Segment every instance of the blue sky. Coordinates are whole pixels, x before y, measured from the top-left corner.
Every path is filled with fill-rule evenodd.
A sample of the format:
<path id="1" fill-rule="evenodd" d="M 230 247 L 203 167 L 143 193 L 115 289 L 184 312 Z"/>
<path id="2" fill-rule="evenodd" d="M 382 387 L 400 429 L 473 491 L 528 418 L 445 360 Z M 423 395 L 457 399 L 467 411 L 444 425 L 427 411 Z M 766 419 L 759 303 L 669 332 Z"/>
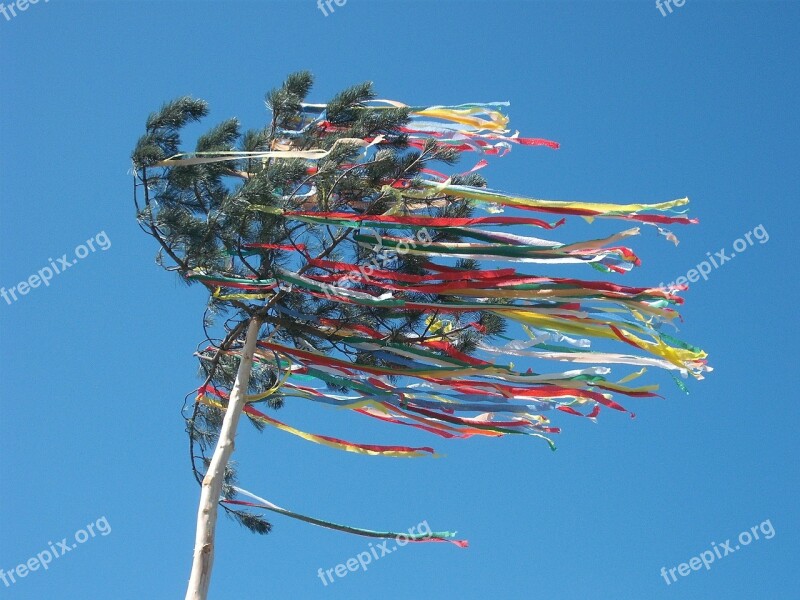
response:
<path id="1" fill-rule="evenodd" d="M 316 575 L 368 549 L 368 541 L 274 516 L 274 533 L 257 537 L 222 517 L 211 598 L 623 598 L 790 598 L 796 595 L 798 543 L 798 405 L 795 392 L 798 282 L 793 241 L 797 227 L 798 76 L 800 4 L 793 2 L 705 2 L 690 0 L 663 17 L 653 2 L 418 2 L 350 0 L 325 17 L 312 0 L 284 2 L 40 2 L 0 24 L 0 285 L 12 287 L 91 239 L 96 242 L 74 266 L 10 304 L 0 299 L 2 410 L 0 414 L 0 567 L 7 572 L 92 523 L 96 534 L 54 562 L 0 589 L 2 598 L 182 598 L 191 558 L 198 488 L 191 476 L 180 408 L 184 395 L 197 385 L 195 351 L 205 299 L 199 286 L 188 288 L 153 264 L 154 243 L 135 226 L 129 156 L 147 115 L 164 101 L 187 93 L 210 102 L 209 124 L 234 115 L 253 128 L 267 121 L 262 95 L 291 71 L 310 68 L 318 78 L 312 101 L 323 101 L 348 84 L 373 79 L 381 96 L 424 105 L 509 99 L 512 128 L 563 143 L 560 150 L 518 148 L 482 172 L 495 188 L 547 198 L 650 203 L 689 195 L 699 226 L 675 228 L 682 242 L 677 248 L 650 232 L 633 241 L 644 265 L 620 281 L 636 285 L 671 281 L 760 225 L 766 233 L 687 292 L 681 336 L 706 348 L 716 370 L 685 395 L 659 373 L 665 400 L 632 400 L 637 419 L 605 411 L 597 424 L 563 415 L 555 454 L 534 439 L 444 441 L 298 402 L 283 409 L 282 419 L 311 431 L 377 443 L 435 444 L 444 459 L 384 459 L 337 452 L 270 429 L 258 435 L 246 423 L 236 445 L 242 485 L 282 506 L 329 519 L 374 528 L 407 529 L 423 521 L 470 540 L 469 550 L 441 543 L 407 546 L 325 587 Z M 674 567 L 768 520 L 775 532 L 667 586 L 659 570 Z M 572 236 L 615 231 L 618 225 L 577 223 L 561 230 Z"/>

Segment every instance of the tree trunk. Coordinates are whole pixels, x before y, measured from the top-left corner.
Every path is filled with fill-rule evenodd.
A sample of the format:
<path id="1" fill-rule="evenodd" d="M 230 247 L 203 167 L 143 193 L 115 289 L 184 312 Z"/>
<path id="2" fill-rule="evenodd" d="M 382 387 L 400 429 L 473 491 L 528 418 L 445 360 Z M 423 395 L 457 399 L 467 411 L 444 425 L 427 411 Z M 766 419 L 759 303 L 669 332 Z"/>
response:
<path id="1" fill-rule="evenodd" d="M 206 600 L 211 577 L 214 555 L 215 533 L 219 501 L 221 494 L 225 470 L 234 449 L 234 441 L 240 416 L 244 407 L 249 385 L 254 353 L 262 320 L 251 317 L 242 351 L 235 381 L 224 417 L 216 447 L 206 474 L 203 480 L 197 518 L 196 535 L 191 574 L 185 600 Z"/>

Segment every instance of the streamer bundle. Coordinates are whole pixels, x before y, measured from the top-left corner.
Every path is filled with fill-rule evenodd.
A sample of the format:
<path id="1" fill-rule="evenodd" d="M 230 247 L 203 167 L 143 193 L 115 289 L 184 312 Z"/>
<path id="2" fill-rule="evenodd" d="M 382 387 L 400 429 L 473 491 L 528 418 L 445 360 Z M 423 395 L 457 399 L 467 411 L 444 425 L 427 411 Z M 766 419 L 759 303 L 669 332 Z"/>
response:
<path id="1" fill-rule="evenodd" d="M 539 438 L 555 449 L 552 437 L 571 416 L 595 420 L 604 409 L 635 415 L 627 407 L 637 399 L 657 397 L 657 385 L 631 383 L 649 368 L 668 370 L 683 389 L 683 378 L 701 379 L 708 370 L 705 352 L 665 332 L 677 322 L 682 289 L 634 286 L 586 277 L 592 270 L 617 278 L 642 263 L 626 244 L 650 226 L 677 244 L 677 237 L 661 226 L 697 223 L 685 215 L 688 198 L 646 204 L 545 200 L 488 189 L 478 171 L 489 163 L 482 157 L 504 155 L 515 145 L 558 149 L 557 143 L 507 130 L 506 103 L 413 107 L 391 101 L 366 101 L 346 111 L 326 105 L 300 104 L 295 118 L 276 123 L 277 138 L 268 149 L 208 151 L 176 155 L 155 164 L 173 170 L 207 168 L 244 181 L 243 191 L 259 185 L 276 163 L 297 174 L 290 186 L 269 182 L 269 198 L 241 193 L 234 207 L 289 237 L 251 239 L 243 229 L 244 243 L 226 249 L 225 268 L 196 269 L 185 276 L 208 287 L 216 302 L 263 312 L 269 335 L 260 339 L 255 352 L 256 368 L 274 374 L 270 388 L 251 395 L 244 413 L 254 421 L 314 443 L 354 453 L 392 457 L 437 457 L 431 446 L 380 444 L 367 440 L 348 441 L 323 432 L 307 432 L 276 419 L 253 406 L 269 397 L 345 409 L 361 417 L 446 439 L 524 435 Z M 565 226 L 574 218 L 625 221 L 628 227 L 592 240 L 568 240 Z M 481 155 L 473 169 L 450 175 L 427 167 L 426 157 L 450 163 L 462 152 Z M 208 383 L 199 389 L 199 403 L 224 410 L 231 390 Z M 360 113 L 376 124 L 393 115 L 406 115 L 401 124 L 352 137 Z M 243 350 L 241 341 L 222 348 L 211 346 L 200 351 L 201 360 L 211 362 L 220 354 L 235 357 Z M 297 516 L 262 499 L 231 501 Z M 342 530 L 337 525 L 301 516 L 305 520 Z M 405 168 L 382 168 L 391 159 Z M 612 366 L 627 370 L 612 377 Z"/>

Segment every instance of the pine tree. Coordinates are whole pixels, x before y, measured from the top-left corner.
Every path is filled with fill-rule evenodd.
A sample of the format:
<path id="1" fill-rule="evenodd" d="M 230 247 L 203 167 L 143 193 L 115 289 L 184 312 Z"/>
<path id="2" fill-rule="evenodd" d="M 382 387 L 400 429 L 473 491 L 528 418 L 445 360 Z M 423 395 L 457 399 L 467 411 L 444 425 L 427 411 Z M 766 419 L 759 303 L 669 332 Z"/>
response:
<path id="1" fill-rule="evenodd" d="M 529 305 L 544 313 L 560 311 L 560 329 L 542 324 L 531 350 L 563 354 L 558 331 L 571 333 L 575 295 L 587 302 L 611 298 L 630 310 L 633 304 L 652 318 L 664 317 L 676 300 L 671 291 L 580 288 L 580 283 L 556 280 L 514 283 L 516 274 L 482 270 L 474 256 L 565 258 L 616 271 L 630 258 L 622 249 L 599 250 L 602 244 L 535 246 L 468 226 L 505 221 L 474 218 L 476 202 L 490 191 L 481 175 L 471 172 L 430 183 L 433 164 L 453 165 L 463 150 L 485 150 L 521 141 L 493 133 L 468 136 L 416 135 L 414 114 L 437 115 L 438 108 L 423 110 L 401 105 L 376 105 L 371 82 L 348 87 L 324 106 L 305 103 L 313 82 L 310 72 L 298 72 L 265 96 L 272 118 L 265 128 L 243 131 L 237 119 L 226 119 L 198 138 L 195 153 L 180 154 L 182 128 L 207 116 L 207 103 L 186 96 L 168 103 L 147 119 L 146 130 L 133 151 L 136 208 L 140 227 L 160 245 L 157 263 L 190 284 L 202 284 L 211 292 L 203 322 L 205 339 L 198 353 L 202 382 L 186 419 L 193 473 L 201 489 L 192 573 L 186 598 L 206 599 L 214 555 L 214 539 L 218 506 L 254 533 L 269 533 L 271 526 L 265 517 L 236 503 L 236 473 L 231 458 L 238 422 L 242 414 L 259 430 L 274 422 L 264 411 L 280 409 L 287 396 L 309 397 L 310 391 L 286 383 L 292 372 L 314 377 L 338 394 L 357 393 L 385 408 L 396 422 L 411 414 L 444 437 L 517 433 L 536 435 L 556 431 L 540 413 L 545 403 L 577 415 L 576 405 L 617 406 L 607 392 L 627 389 L 604 381 L 601 368 L 549 379 L 471 357 L 479 349 L 491 349 L 490 340 L 504 339 L 509 315 L 532 329 L 539 323 L 514 316 Z M 476 397 L 482 393 L 497 406 L 488 410 L 512 414 L 501 426 L 481 418 L 460 417 L 433 392 L 460 374 L 476 377 L 473 388 L 458 390 L 471 400 L 462 410 L 481 413 Z M 705 368 L 700 352 L 683 344 L 661 360 L 696 375 Z M 340 373 L 350 368 L 366 376 L 351 379 L 315 367 L 325 356 Z M 471 105 L 451 111 L 467 130 L 477 110 Z M 526 385 L 532 392 L 524 411 L 507 401 Z M 431 398 L 398 381 L 417 376 L 431 388 Z M 638 322 L 615 337 L 627 341 L 647 327 Z M 441 371 L 441 378 L 419 373 L 420 363 Z M 387 450 L 386 455 L 421 454 L 425 449 Z M 432 257 L 453 256 L 450 266 L 432 263 Z M 537 220 L 520 218 L 516 222 L 553 227 Z M 563 301 L 543 291 L 562 290 Z M 464 243 L 464 237 L 489 243 Z M 485 374 L 496 382 L 477 381 Z M 381 453 L 358 446 L 355 451 Z M 382 419 L 375 410 L 362 412 Z"/>

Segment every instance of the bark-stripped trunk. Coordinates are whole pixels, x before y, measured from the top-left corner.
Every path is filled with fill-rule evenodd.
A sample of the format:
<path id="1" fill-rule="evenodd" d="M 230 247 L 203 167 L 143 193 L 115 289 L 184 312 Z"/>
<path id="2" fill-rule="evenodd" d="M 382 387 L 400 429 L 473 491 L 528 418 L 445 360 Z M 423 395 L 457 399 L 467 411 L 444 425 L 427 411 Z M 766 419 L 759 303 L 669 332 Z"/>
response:
<path id="1" fill-rule="evenodd" d="M 206 474 L 202 483 L 200 500 L 197 518 L 196 536 L 191 574 L 185 600 L 206 600 L 210 582 L 214 556 L 215 532 L 219 501 L 221 494 L 225 470 L 234 449 L 234 441 L 238 424 L 245 402 L 248 390 L 255 348 L 261 323 L 260 319 L 252 318 L 249 324 L 235 381 L 224 417 L 216 447 Z"/>

